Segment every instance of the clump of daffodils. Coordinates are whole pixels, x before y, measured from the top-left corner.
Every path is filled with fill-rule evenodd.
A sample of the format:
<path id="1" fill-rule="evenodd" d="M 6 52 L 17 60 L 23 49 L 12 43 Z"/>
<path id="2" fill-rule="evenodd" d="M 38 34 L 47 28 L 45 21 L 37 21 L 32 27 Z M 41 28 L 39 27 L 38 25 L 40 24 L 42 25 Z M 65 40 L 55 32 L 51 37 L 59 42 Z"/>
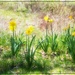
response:
<path id="1" fill-rule="evenodd" d="M 12 32 L 13 31 L 16 29 L 16 25 L 17 25 L 15 21 L 13 20 L 12 19 L 9 23 L 9 28 Z"/>
<path id="2" fill-rule="evenodd" d="M 26 30 L 26 34 L 28 35 L 32 34 L 34 30 L 34 26 L 30 25 L 32 26 L 29 26 Z"/>
<path id="3" fill-rule="evenodd" d="M 45 16 L 44 19 L 46 22 L 53 23 L 54 20 L 49 18 L 49 16 Z"/>

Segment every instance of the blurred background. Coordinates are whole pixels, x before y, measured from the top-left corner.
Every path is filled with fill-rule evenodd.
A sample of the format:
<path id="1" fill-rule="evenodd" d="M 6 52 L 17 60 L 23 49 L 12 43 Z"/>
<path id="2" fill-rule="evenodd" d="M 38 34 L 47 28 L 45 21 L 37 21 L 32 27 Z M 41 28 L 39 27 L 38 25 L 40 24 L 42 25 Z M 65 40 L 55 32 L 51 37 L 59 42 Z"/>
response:
<path id="1" fill-rule="evenodd" d="M 25 1 L 21 0 L 14 0 L 6 1 L 8 0 L 4 0 L 0 1 L 0 31 L 1 29 L 4 30 L 8 30 L 8 24 L 11 19 L 15 19 L 18 25 L 17 28 L 18 26 L 17 30 L 18 29 L 17 31 L 22 28 L 22 30 L 25 29 L 26 26 L 31 25 L 35 25 L 36 27 L 37 28 L 43 30 L 44 30 L 45 22 L 43 21 L 43 17 L 47 15 L 54 20 L 53 25 L 54 31 L 60 33 L 64 27 L 65 26 L 69 24 L 74 24 L 75 18 L 75 2 L 72 0 L 23 0 Z M 73 20 L 69 20 L 69 17 L 70 15 L 73 16 Z"/>

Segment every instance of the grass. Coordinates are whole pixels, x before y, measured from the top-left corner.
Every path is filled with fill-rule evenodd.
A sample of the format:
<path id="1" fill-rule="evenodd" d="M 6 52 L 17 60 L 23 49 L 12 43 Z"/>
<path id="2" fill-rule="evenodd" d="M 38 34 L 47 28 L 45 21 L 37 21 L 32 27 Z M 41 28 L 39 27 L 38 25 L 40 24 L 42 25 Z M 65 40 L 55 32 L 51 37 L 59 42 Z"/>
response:
<path id="1" fill-rule="evenodd" d="M 35 67 L 35 63 L 34 66 L 32 69 L 28 70 L 26 69 L 25 65 L 21 59 L 22 58 L 16 58 L 15 63 L 16 66 L 14 68 L 8 69 L 10 68 L 12 64 L 11 61 L 12 61 L 9 55 L 9 58 L 5 57 L 5 60 L 4 57 L 3 58 L 4 60 L 1 60 L 0 63 L 1 64 L 0 67 L 1 68 L 4 70 L 3 74 L 4 73 L 11 74 L 9 73 L 13 74 L 18 73 L 30 74 L 34 74 L 32 73 L 36 74 L 40 74 L 44 73 L 42 74 L 49 73 L 61 73 L 59 74 L 64 73 L 75 73 L 73 68 L 74 64 L 69 60 L 68 61 L 67 59 L 65 64 L 64 60 L 60 60 L 60 58 L 59 60 L 60 56 L 55 56 L 54 59 L 48 59 L 50 58 L 49 56 L 47 60 L 47 58 L 43 58 L 43 60 L 41 54 L 39 55 L 40 54 L 36 54 L 38 55 L 37 60 L 38 61 Z M 65 66 L 66 64 L 67 62 L 67 67 Z M 6 66 L 8 68 L 5 69 Z M 62 55 L 64 56 L 63 53 Z M 5 72 L 6 69 L 7 71 Z M 2 61 L 2 65 L 1 63 Z M 5 61 L 7 62 L 4 62 Z"/>
<path id="2" fill-rule="evenodd" d="M 61 53 L 59 57 L 59 55 L 55 55 L 53 56 L 54 55 L 50 56 L 50 55 L 43 57 L 43 56 L 39 51 L 38 49 L 35 56 L 36 62 L 36 64 L 35 62 L 33 66 L 30 70 L 26 68 L 26 63 L 25 63 L 23 58 L 22 60 L 23 56 L 22 58 L 23 54 L 22 55 L 18 55 L 16 59 L 15 57 L 14 64 L 15 62 L 15 67 L 13 68 L 11 68 L 12 64 L 12 60 L 11 53 L 10 51 L 6 51 L 2 54 L 0 62 L 1 66 L 0 64 L 0 68 L 2 68 L 3 70 L 0 69 L 0 72 L 10 74 L 11 73 L 12 74 L 19 73 L 30 74 L 34 74 L 32 73 L 36 74 L 40 74 L 51 73 L 60 73 L 58 74 L 65 73 L 75 73 L 74 71 L 74 67 L 75 63 L 74 65 L 71 60 L 70 58 L 69 60 L 67 56 L 65 60 L 65 58 L 64 55 L 65 57 L 64 53 Z"/>

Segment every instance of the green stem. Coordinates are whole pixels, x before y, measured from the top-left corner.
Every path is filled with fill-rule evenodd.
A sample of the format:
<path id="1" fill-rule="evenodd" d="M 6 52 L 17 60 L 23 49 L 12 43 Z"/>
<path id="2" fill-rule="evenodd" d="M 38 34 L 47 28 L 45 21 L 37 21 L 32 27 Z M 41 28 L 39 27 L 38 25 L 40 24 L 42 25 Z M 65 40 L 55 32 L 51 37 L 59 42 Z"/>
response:
<path id="1" fill-rule="evenodd" d="M 27 43 L 27 34 L 26 37 L 26 52 L 28 48 Z"/>
<path id="2" fill-rule="evenodd" d="M 13 51 L 13 57 L 15 55 L 14 50 L 14 30 L 13 32 L 13 37 L 12 35 L 13 40 L 12 43 L 13 41 L 12 47 L 13 45 L 12 53 Z"/>
<path id="3" fill-rule="evenodd" d="M 13 32 L 13 39 L 14 37 L 14 30 Z"/>
<path id="4" fill-rule="evenodd" d="M 48 27 L 46 24 L 46 40 L 47 38 L 48 29 L 47 31 Z"/>
<path id="5" fill-rule="evenodd" d="M 29 35 L 27 39 L 28 45 L 28 53 L 29 57 L 28 58 L 30 63 L 30 49 L 29 45 L 30 47 L 29 40 Z"/>
<path id="6" fill-rule="evenodd" d="M 51 23 L 51 31 L 53 37 L 53 27 Z"/>
<path id="7" fill-rule="evenodd" d="M 51 29 L 52 39 L 52 43 L 53 41 L 53 28 L 51 23 Z"/>

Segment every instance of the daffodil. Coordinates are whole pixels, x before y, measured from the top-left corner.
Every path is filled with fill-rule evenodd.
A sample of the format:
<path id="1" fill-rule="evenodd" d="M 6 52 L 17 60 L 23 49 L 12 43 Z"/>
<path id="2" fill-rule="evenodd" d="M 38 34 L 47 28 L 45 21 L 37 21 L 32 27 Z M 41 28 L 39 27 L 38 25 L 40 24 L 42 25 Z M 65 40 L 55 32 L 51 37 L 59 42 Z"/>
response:
<path id="1" fill-rule="evenodd" d="M 33 26 L 29 26 L 29 30 L 33 31 L 34 29 L 34 27 Z"/>
<path id="2" fill-rule="evenodd" d="M 72 36 L 75 36 L 75 32 L 72 32 Z"/>
<path id="3" fill-rule="evenodd" d="M 12 31 L 16 30 L 15 29 L 15 27 L 11 26 L 9 26 L 9 29 Z"/>
<path id="4" fill-rule="evenodd" d="M 55 20 L 52 19 L 47 20 L 51 23 Z"/>
<path id="5" fill-rule="evenodd" d="M 70 14 L 69 19 L 73 19 L 73 18 Z"/>
<path id="6" fill-rule="evenodd" d="M 26 32 L 27 35 L 30 35 L 31 34 L 31 30 L 27 29 Z"/>
<path id="7" fill-rule="evenodd" d="M 32 34 L 33 30 L 34 32 L 34 27 L 33 26 L 29 26 L 26 30 L 26 34 L 28 35 Z"/>
<path id="8" fill-rule="evenodd" d="M 45 16 L 44 19 L 46 22 L 48 21 L 49 17 L 47 16 Z"/>
<path id="9" fill-rule="evenodd" d="M 9 22 L 9 28 L 12 32 L 13 31 L 16 29 L 16 22 L 13 20 Z"/>

